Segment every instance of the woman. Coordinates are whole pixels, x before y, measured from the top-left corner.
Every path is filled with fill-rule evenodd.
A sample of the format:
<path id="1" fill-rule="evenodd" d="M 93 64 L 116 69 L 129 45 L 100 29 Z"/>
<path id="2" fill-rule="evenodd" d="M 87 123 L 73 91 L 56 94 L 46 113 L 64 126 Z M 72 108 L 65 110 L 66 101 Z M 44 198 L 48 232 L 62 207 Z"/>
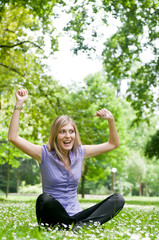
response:
<path id="1" fill-rule="evenodd" d="M 47 226 L 53 226 L 56 224 L 69 226 L 73 224 L 74 225 L 73 230 L 77 229 L 77 227 L 96 222 L 102 224 L 114 217 L 123 207 L 125 202 L 122 196 L 116 193 L 110 196 L 101 202 L 87 209 L 83 210 L 77 198 L 77 189 L 80 179 L 83 159 L 96 156 L 114 149 L 119 146 L 119 139 L 113 116 L 108 110 L 104 109 L 97 111 L 95 115 L 96 116 L 107 120 L 109 125 L 110 137 L 108 142 L 96 145 L 82 145 L 80 139 L 76 125 L 70 117 L 66 116 L 59 116 L 54 122 L 51 128 L 48 144 L 42 146 L 33 144 L 22 138 L 18 134 L 20 113 L 24 103 L 27 99 L 28 93 L 26 89 L 21 89 L 16 92 L 16 103 L 11 121 L 8 135 L 8 139 L 18 148 L 25 153 L 38 161 L 41 170 L 43 193 L 37 198 L 36 207 L 36 214 L 38 223 Z"/>

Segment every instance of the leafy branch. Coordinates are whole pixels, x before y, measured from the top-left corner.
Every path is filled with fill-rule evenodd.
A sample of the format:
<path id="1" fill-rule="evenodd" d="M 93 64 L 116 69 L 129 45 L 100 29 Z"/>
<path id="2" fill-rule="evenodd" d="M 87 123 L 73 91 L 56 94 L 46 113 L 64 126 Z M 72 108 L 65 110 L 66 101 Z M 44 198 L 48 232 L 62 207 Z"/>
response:
<path id="1" fill-rule="evenodd" d="M 6 44 L 2 45 L 4 44 L 0 45 L 0 48 L 13 48 L 17 46 L 22 45 L 26 43 L 29 43 L 42 50 L 43 50 L 40 46 L 35 43 L 31 41 L 27 40 L 28 41 L 24 41 L 11 45 L 4 45 Z"/>
<path id="2" fill-rule="evenodd" d="M 21 76 L 24 77 L 25 75 L 20 73 L 17 69 L 10 67 L 0 62 L 0 65 L 12 71 L 17 73 Z"/>

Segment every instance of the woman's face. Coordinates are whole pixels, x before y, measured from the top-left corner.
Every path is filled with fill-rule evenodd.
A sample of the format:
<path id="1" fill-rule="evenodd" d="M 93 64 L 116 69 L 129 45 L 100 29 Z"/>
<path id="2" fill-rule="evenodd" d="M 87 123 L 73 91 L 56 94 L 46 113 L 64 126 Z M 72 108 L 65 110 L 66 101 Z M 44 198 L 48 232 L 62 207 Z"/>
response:
<path id="1" fill-rule="evenodd" d="M 71 150 L 73 148 L 75 140 L 75 131 L 73 125 L 71 123 L 67 123 L 69 124 L 64 125 L 60 130 L 57 136 L 57 143 L 59 147 L 62 152 L 62 153 L 67 155 L 69 150 Z"/>

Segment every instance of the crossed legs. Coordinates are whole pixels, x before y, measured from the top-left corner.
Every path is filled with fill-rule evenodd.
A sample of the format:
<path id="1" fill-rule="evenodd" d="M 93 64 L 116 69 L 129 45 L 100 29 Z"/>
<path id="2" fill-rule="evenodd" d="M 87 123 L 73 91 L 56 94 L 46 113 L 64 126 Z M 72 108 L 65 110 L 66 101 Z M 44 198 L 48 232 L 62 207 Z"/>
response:
<path id="1" fill-rule="evenodd" d="M 125 203 L 125 201 L 122 195 L 116 193 L 110 196 L 104 200 L 97 204 L 74 215 L 75 216 L 69 216 L 68 214 L 62 205 L 54 198 L 51 195 L 44 193 L 37 198 L 36 207 L 36 212 L 37 220 L 39 224 L 43 223 L 45 225 L 49 225 L 53 226 L 57 224 L 65 224 L 69 227 L 73 222 L 75 224 L 74 227 L 81 226 L 85 225 L 83 224 L 89 225 L 89 223 L 100 222 L 98 223 L 102 224 L 108 221 L 118 214 L 122 209 Z"/>

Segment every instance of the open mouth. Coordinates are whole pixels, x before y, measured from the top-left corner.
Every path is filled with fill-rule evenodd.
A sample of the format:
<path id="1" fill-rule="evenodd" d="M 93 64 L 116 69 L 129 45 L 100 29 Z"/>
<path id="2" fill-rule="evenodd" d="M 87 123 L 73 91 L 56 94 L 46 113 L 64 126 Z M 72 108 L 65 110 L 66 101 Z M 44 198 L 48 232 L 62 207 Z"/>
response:
<path id="1" fill-rule="evenodd" d="M 70 145 L 71 143 L 71 141 L 63 141 L 64 145 Z"/>

